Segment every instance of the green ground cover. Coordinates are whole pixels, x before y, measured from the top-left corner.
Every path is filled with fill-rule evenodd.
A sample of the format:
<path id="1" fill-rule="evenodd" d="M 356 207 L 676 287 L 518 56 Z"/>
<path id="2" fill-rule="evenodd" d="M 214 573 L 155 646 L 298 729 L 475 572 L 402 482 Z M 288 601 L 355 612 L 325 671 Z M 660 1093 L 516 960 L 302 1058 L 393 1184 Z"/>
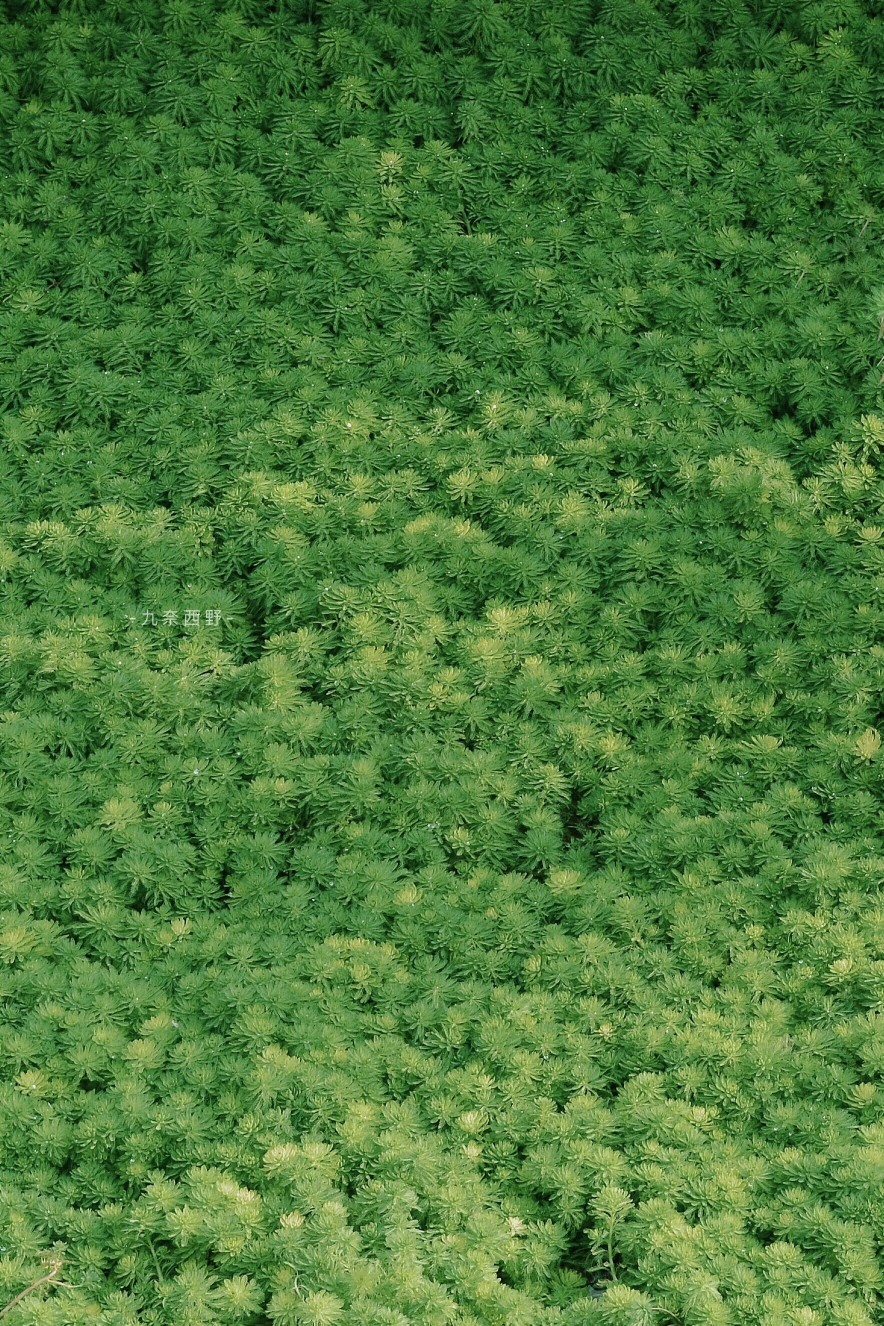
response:
<path id="1" fill-rule="evenodd" d="M 884 20 L 873 0 L 233 0 L 5 1 L 0 22 L 0 1314 L 13 1326 L 876 1326 L 884 1323 L 884 944 L 882 778 Z"/>

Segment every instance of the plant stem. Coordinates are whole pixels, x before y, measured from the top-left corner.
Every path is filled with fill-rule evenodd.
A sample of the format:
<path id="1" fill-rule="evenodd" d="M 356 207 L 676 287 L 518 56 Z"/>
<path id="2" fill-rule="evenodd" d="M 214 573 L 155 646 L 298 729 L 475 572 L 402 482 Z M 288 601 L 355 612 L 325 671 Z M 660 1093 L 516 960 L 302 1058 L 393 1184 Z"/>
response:
<path id="1" fill-rule="evenodd" d="M 163 1275 L 151 1239 L 147 1238 L 147 1243 L 156 1271 L 158 1281 L 163 1279 Z"/>
<path id="2" fill-rule="evenodd" d="M 4 1307 L 0 1311 L 0 1318 L 7 1313 L 30 1292 L 42 1284 L 54 1281 L 56 1276 L 60 1273 L 61 1267 L 61 1261 L 56 1261 L 51 1264 L 51 1268 L 48 1273 L 40 1277 L 31 1284 L 21 1291 Z"/>
<path id="3" fill-rule="evenodd" d="M 607 1242 L 608 1259 L 609 1265 L 609 1270 L 612 1280 L 617 1284 L 617 1274 L 614 1266 L 613 1251 L 613 1239 L 614 1223 L 612 1222 L 609 1226 Z"/>

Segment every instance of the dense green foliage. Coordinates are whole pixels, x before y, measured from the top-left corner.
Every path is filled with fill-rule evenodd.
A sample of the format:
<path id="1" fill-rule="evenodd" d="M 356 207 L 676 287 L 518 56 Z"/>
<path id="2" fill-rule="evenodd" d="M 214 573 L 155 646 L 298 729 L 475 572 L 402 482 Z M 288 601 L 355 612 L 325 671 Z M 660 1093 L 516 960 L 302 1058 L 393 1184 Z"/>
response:
<path id="1" fill-rule="evenodd" d="M 884 22 L 868 0 L 80 0 L 14 0 L 0 24 L 0 1297 L 11 1326 L 880 1326 L 884 1321 L 884 854 L 881 831 L 884 231 Z"/>

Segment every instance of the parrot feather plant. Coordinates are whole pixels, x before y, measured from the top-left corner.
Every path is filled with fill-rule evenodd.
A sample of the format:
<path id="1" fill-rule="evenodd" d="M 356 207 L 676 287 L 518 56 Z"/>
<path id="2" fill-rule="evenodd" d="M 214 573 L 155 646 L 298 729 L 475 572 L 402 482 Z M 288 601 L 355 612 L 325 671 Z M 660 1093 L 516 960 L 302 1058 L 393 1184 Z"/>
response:
<path id="1" fill-rule="evenodd" d="M 109 0 L 93 6 L 26 0 L 0 17 L 0 1308 L 8 1326 L 653 1326 L 875 1326 L 882 1318 L 882 869 L 881 338 L 880 18 L 870 0 L 691 0 L 285 0 Z"/>

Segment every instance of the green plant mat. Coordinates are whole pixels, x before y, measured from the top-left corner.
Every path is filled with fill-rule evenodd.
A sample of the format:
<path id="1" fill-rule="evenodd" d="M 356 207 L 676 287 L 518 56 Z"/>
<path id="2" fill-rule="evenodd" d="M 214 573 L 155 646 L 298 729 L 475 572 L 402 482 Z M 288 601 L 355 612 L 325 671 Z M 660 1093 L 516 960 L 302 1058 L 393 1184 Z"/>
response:
<path id="1" fill-rule="evenodd" d="M 0 1316 L 11 1326 L 879 1326 L 884 1322 L 884 874 L 882 773 L 884 17 L 873 0 L 277 0 L 6 1 L 0 19 Z"/>

